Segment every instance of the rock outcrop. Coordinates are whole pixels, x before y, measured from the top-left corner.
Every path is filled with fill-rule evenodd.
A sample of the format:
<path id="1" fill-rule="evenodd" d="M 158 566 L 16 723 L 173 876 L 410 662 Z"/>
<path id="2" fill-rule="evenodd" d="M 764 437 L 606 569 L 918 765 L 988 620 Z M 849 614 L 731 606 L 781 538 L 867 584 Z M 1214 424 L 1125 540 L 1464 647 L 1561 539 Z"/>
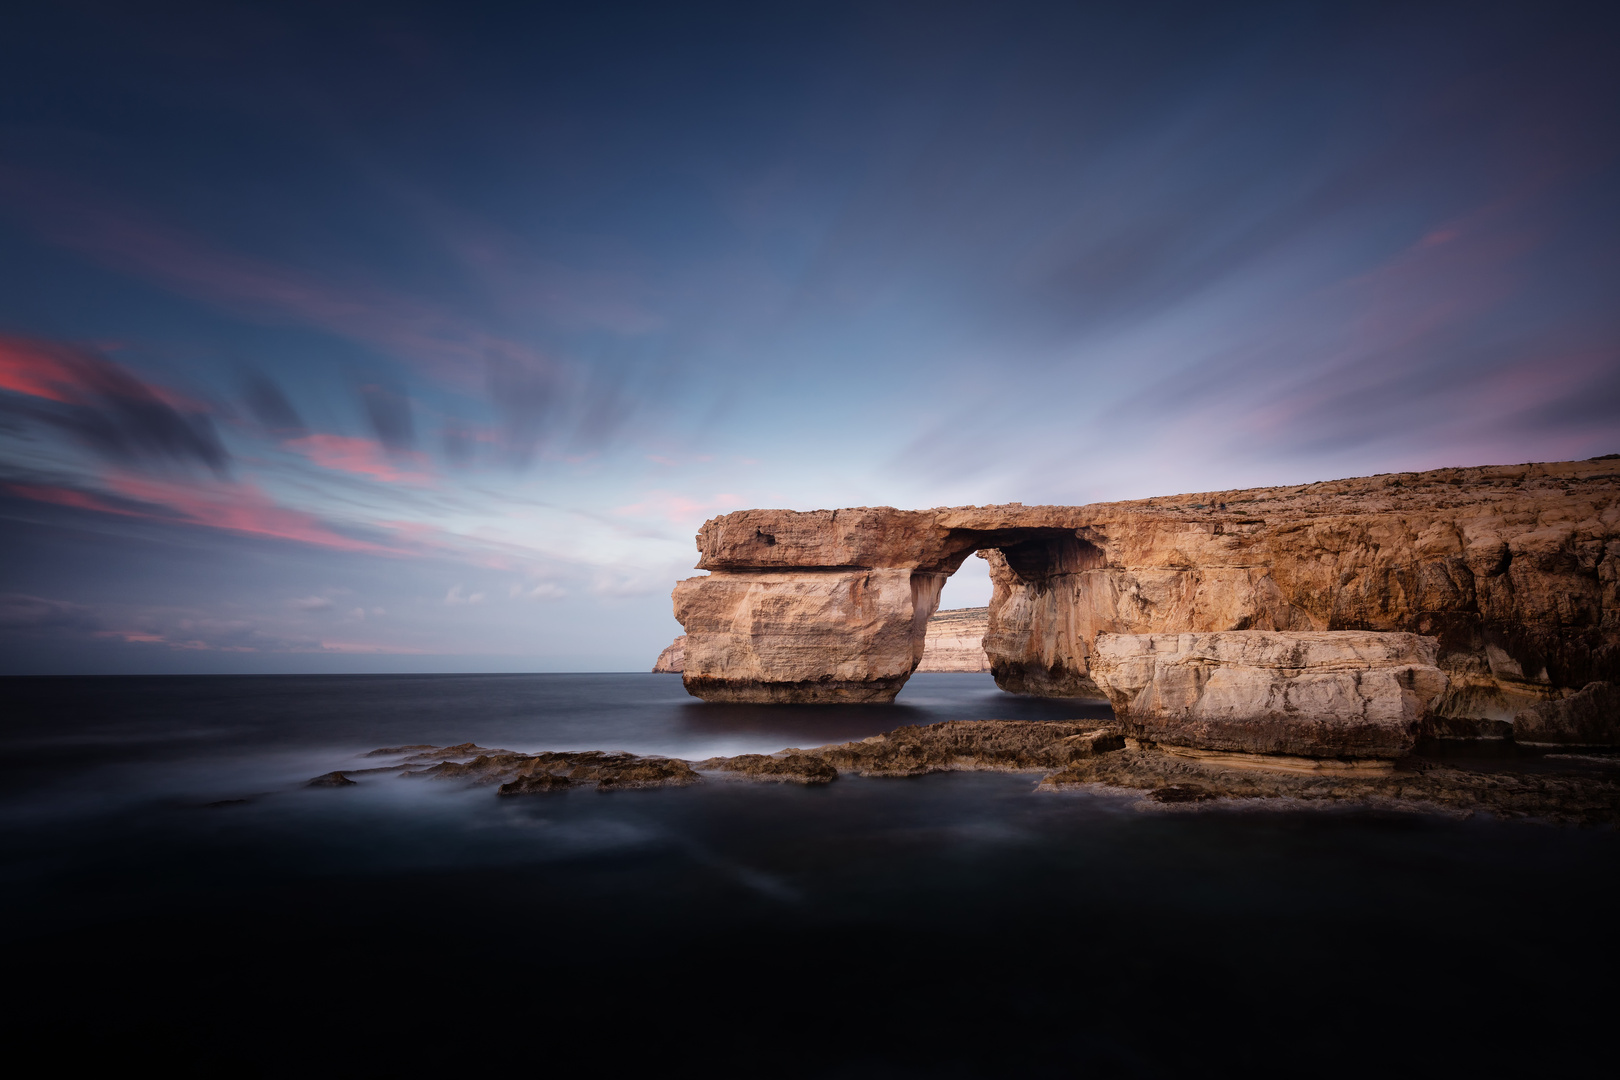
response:
<path id="1" fill-rule="evenodd" d="M 936 612 L 927 622 L 923 655 L 916 671 L 921 672 L 988 672 L 992 669 L 982 641 L 988 630 L 988 607 L 947 610 Z"/>
<path id="2" fill-rule="evenodd" d="M 1040 790 L 1058 792 L 1077 789 L 1139 791 L 1152 803 L 1242 806 L 1246 800 L 1274 800 L 1273 805 L 1350 804 L 1389 810 L 1536 819 L 1570 824 L 1609 825 L 1620 823 L 1620 758 L 1605 762 L 1544 762 L 1540 768 L 1526 769 L 1510 758 L 1457 767 L 1442 761 L 1411 758 L 1382 771 L 1300 771 L 1272 768 L 1240 768 L 1225 760 L 1202 760 L 1142 747 L 1128 747 L 1120 752 L 1087 758 L 1042 779 Z"/>
<path id="3" fill-rule="evenodd" d="M 662 651 L 656 661 L 652 671 L 656 673 L 684 673 L 684 653 L 687 636 L 683 634 L 676 637 L 673 642 Z"/>
<path id="4" fill-rule="evenodd" d="M 1437 640 L 1404 633 L 1232 631 L 1228 632 L 1144 635 L 1098 634 L 1091 664 L 1092 675 L 1107 693 L 1117 718 L 1131 735 L 1144 741 L 1222 751 L 1314 757 L 1389 758 L 1407 754 L 1417 742 L 1430 706 L 1446 689 L 1447 679 L 1436 666 Z"/>
<path id="5" fill-rule="evenodd" d="M 404 753 L 403 761 L 363 772 L 395 772 L 406 776 L 454 779 L 476 784 L 497 784 L 502 795 L 527 794 L 557 790 L 571 786 L 593 786 L 600 791 L 686 785 L 700 780 L 687 761 L 680 759 L 598 751 L 523 753 L 501 749 L 490 749 L 467 743 L 446 747 L 421 746 L 381 748 L 367 756 L 395 756 Z"/>
<path id="6" fill-rule="evenodd" d="M 750 509 L 709 520 L 698 535 L 699 568 L 710 573 L 676 585 L 675 614 L 688 631 L 685 682 L 689 692 L 714 700 L 781 701 L 889 700 L 917 666 L 942 583 L 971 553 L 987 552 L 995 586 L 984 644 L 999 685 L 1008 690 L 1052 696 L 1103 696 L 1091 670 L 1098 635 L 1267 630 L 1289 632 L 1356 630 L 1420 634 L 1438 639 L 1437 664 L 1450 682 L 1434 709 L 1436 716 L 1508 721 L 1525 709 L 1596 681 L 1620 682 L 1620 460 L 1435 470 L 1330 482 L 1070 507 L 1013 505 L 908 511 L 881 508 L 804 512 Z"/>
<path id="7" fill-rule="evenodd" d="M 710 778 L 817 785 L 832 781 L 842 772 L 868 777 L 908 777 L 947 771 L 995 771 L 1043 774 L 1037 790 L 1091 789 L 1140 792 L 1152 804 L 1201 804 L 1250 799 L 1356 803 L 1391 809 L 1490 814 L 1592 824 L 1620 824 L 1620 757 L 1579 754 L 1532 756 L 1528 770 L 1513 756 L 1476 760 L 1463 767 L 1415 756 L 1396 762 L 1335 762 L 1275 756 L 1183 750 L 1126 737 L 1117 726 L 1079 722 L 980 720 L 905 727 L 857 742 L 693 761 L 598 751 L 528 754 L 472 746 L 404 748 L 415 752 L 389 767 L 342 771 L 354 775 L 388 772 L 498 787 L 501 796 L 544 794 L 593 785 L 601 792 L 633 787 L 683 787 Z M 397 757 L 401 748 L 388 748 L 375 756 Z"/>

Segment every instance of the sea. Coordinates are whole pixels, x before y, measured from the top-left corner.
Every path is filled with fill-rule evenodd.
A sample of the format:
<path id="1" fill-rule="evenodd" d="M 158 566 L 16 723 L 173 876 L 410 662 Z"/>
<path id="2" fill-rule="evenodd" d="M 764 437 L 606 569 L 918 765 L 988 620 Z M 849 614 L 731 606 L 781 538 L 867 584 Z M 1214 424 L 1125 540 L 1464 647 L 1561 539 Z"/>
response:
<path id="1" fill-rule="evenodd" d="M 902 779 L 849 777 L 816 788 L 713 778 L 689 788 L 500 797 L 492 787 L 375 772 L 341 789 L 303 786 L 323 772 L 367 768 L 377 747 L 469 743 L 523 751 L 603 749 L 694 758 L 819 745 L 947 719 L 1107 718 L 1107 705 L 1004 695 L 986 674 L 918 674 L 889 706 L 748 706 L 699 703 L 669 674 L 16 678 L 0 681 L 0 935 L 10 999 L 1 1019 L 11 1060 L 42 1063 L 17 1075 L 367 1076 L 532 1074 L 883 1077 L 1453 1074 L 1464 1071 L 1608 1072 L 1614 1055 L 1620 837 L 1615 830 L 1357 807 L 1254 802 L 1161 805 L 1120 790 L 1038 791 L 1035 774 L 949 773 Z"/>

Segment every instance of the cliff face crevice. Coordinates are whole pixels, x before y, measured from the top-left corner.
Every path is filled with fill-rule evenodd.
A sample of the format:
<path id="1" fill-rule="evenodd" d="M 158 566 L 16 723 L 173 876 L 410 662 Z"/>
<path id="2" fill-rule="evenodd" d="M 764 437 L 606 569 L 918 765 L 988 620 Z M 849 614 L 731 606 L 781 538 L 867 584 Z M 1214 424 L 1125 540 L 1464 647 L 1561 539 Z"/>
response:
<path id="1" fill-rule="evenodd" d="M 697 537 L 701 568 L 711 573 L 676 586 L 676 614 L 688 631 L 687 687 L 707 697 L 717 689 L 740 700 L 880 700 L 898 690 L 919 660 L 940 584 L 975 550 L 987 553 L 994 589 L 983 643 L 999 685 L 1012 691 L 1057 696 L 1102 695 L 1090 668 L 1098 635 L 1237 631 L 1410 633 L 1438 639 L 1437 665 L 1449 682 L 1433 709 L 1440 715 L 1503 719 L 1597 681 L 1620 682 L 1620 475 L 1613 460 L 1456 469 L 1072 507 L 1006 505 L 910 511 L 874 507 L 809 513 L 752 509 L 709 520 Z M 803 699 L 787 686 L 823 688 Z"/>

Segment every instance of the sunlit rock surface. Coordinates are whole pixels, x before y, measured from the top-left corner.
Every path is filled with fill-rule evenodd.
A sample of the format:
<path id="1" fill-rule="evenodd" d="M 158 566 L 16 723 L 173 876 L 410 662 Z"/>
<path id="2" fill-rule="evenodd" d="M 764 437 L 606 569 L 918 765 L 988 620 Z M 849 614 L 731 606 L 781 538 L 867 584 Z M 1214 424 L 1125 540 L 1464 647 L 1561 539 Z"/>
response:
<path id="1" fill-rule="evenodd" d="M 1606 460 L 1434 470 L 1292 486 L 1194 494 L 1076 507 L 1007 505 L 910 511 L 881 508 L 807 512 L 750 509 L 709 520 L 698 535 L 699 567 L 711 573 L 676 586 L 676 613 L 688 632 L 686 686 L 697 696 L 719 700 L 782 701 L 889 700 L 922 658 L 927 625 L 945 578 L 975 551 L 988 552 L 994 586 L 984 649 L 1003 689 L 1050 696 L 1104 696 L 1090 669 L 1098 635 L 1246 630 L 1406 632 L 1438 639 L 1436 663 L 1450 682 L 1434 709 L 1437 716 L 1500 720 L 1595 681 L 1620 681 L 1620 461 Z"/>
<path id="2" fill-rule="evenodd" d="M 988 625 L 988 607 L 943 610 L 933 615 L 927 624 L 922 658 L 916 670 L 920 672 L 988 672 L 992 669 L 982 644 Z M 652 670 L 656 673 L 683 673 L 685 647 L 687 635 L 678 635 L 660 654 Z"/>
<path id="3" fill-rule="evenodd" d="M 1099 634 L 1090 669 L 1128 732 L 1140 740 L 1223 751 L 1327 757 L 1397 757 L 1414 747 L 1431 704 L 1446 690 L 1448 679 L 1436 666 L 1437 640 L 1406 633 L 1234 631 L 1230 632 L 1145 635 Z"/>
<path id="4" fill-rule="evenodd" d="M 815 568 L 794 572 L 717 573 L 680 582 L 674 593 L 675 615 L 687 630 L 683 676 L 686 689 L 705 700 L 792 703 L 870 702 L 891 700 L 921 660 L 927 619 L 933 612 L 944 575 L 924 575 L 893 568 L 851 570 Z"/>
<path id="5" fill-rule="evenodd" d="M 662 651 L 657 659 L 653 668 L 653 673 L 681 673 L 684 669 L 684 656 L 686 637 L 684 634 L 676 637 L 673 642 Z"/>
<path id="6" fill-rule="evenodd" d="M 988 607 L 942 610 L 930 618 L 926 627 L 924 651 L 917 672 L 988 672 L 992 669 L 982 641 L 988 629 Z"/>

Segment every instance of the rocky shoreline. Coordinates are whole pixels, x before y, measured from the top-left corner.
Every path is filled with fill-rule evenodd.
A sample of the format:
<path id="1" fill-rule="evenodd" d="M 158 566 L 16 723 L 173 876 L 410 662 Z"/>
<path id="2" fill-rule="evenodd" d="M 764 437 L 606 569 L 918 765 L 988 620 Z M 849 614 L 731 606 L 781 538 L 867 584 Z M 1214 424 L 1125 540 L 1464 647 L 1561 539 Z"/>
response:
<path id="1" fill-rule="evenodd" d="M 1089 722 L 979 720 L 906 727 L 855 742 L 695 761 L 601 751 L 526 753 L 462 744 L 448 747 L 416 746 L 382 748 L 367 756 L 397 759 L 382 766 L 330 772 L 310 781 L 308 787 L 347 787 L 356 775 L 382 773 L 496 786 L 500 796 L 543 794 L 583 786 L 605 791 L 687 786 L 711 779 L 824 785 L 845 774 L 867 777 L 911 777 L 946 771 L 999 771 L 1041 774 L 1035 790 L 1046 792 L 1102 788 L 1140 795 L 1148 805 L 1168 806 L 1282 800 L 1301 805 L 1343 804 L 1457 815 L 1483 814 L 1582 825 L 1620 825 L 1620 757 L 1601 753 L 1546 753 L 1502 741 L 1499 756 L 1449 759 L 1438 742 L 1430 750 L 1389 761 L 1305 758 L 1187 750 L 1130 737 L 1122 725 Z"/>

